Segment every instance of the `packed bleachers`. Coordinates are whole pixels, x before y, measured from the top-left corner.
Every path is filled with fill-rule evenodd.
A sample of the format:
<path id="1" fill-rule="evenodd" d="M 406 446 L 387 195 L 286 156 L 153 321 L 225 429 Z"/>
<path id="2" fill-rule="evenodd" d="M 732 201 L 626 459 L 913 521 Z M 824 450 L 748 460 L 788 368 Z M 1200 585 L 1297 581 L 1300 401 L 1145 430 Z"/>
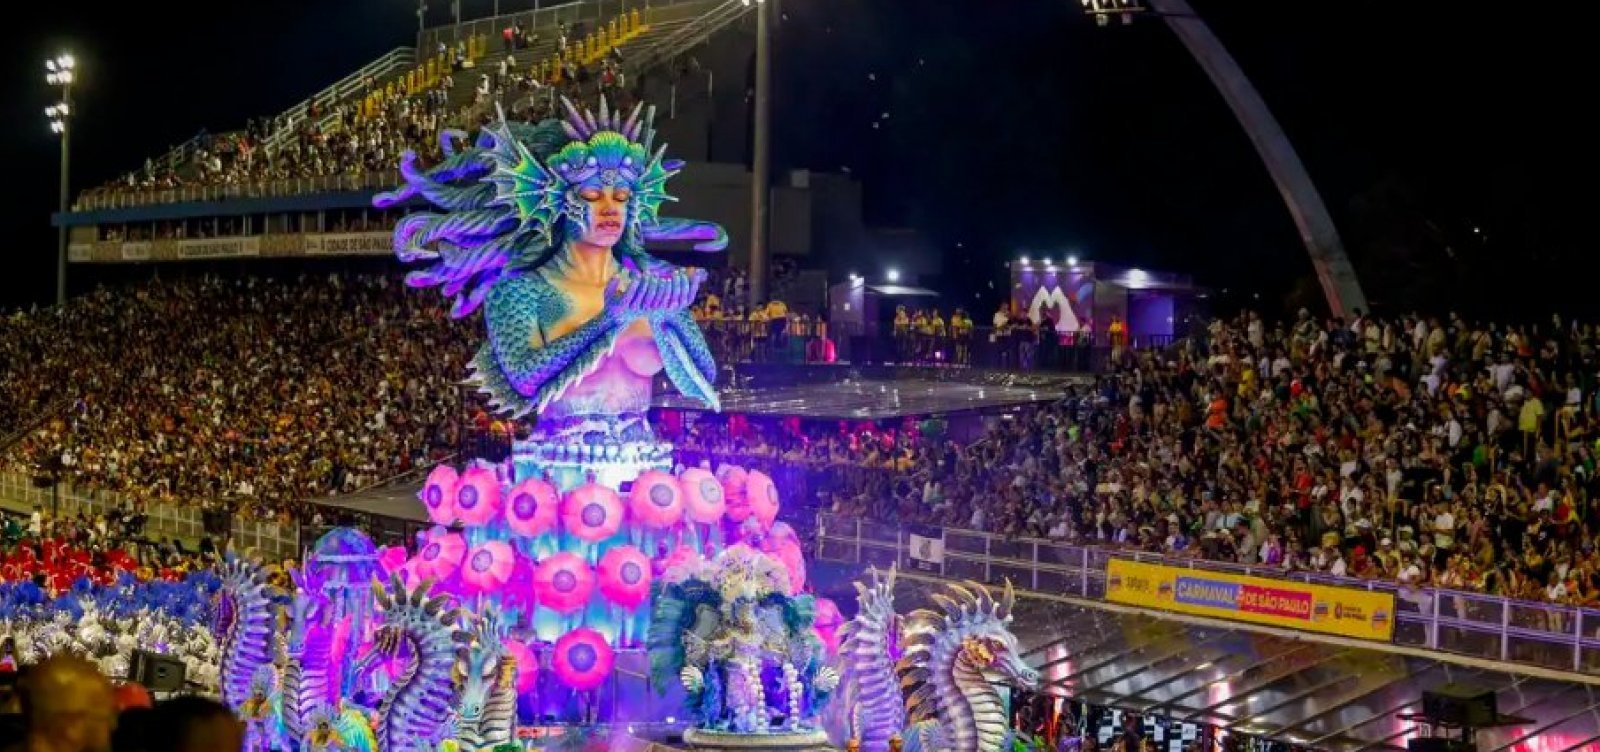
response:
<path id="1" fill-rule="evenodd" d="M 147 160 L 143 168 L 79 195 L 76 206 L 84 209 L 239 196 L 267 196 L 383 188 L 395 182 L 394 169 L 403 151 L 414 150 L 425 166 L 441 159 L 440 134 L 449 129 L 471 133 L 497 116 L 497 107 L 504 108 L 509 117 L 536 120 L 555 115 L 561 96 L 593 107 L 601 95 L 617 106 L 630 107 L 640 99 L 641 66 L 655 61 L 651 57 L 634 66 L 627 51 L 636 47 L 654 48 L 672 41 L 674 32 L 720 4 L 714 0 L 682 0 L 658 7 L 615 14 L 604 22 L 564 24 L 537 32 L 512 24 L 494 38 L 487 32 L 458 38 L 453 44 L 441 42 L 413 67 L 386 77 L 364 77 L 345 99 L 308 100 L 302 113 L 252 119 L 243 131 L 200 137 L 180 162 Z"/>
<path id="2" fill-rule="evenodd" d="M 325 275 L 292 279 L 196 277 L 153 283 L 115 292 L 104 289 L 72 300 L 64 309 L 15 314 L 0 321 L 0 415 L 25 417 L 66 397 L 66 407 L 6 449 L 0 464 L 29 473 L 58 457 L 74 487 L 124 492 L 141 503 L 219 504 L 251 518 L 288 517 L 298 500 L 367 486 L 406 471 L 455 446 L 462 408 L 459 382 L 471 340 L 468 323 L 451 321 L 433 298 L 409 293 L 393 276 Z"/>
<path id="3" fill-rule="evenodd" d="M 1594 466 L 1600 429 L 1594 361 L 1598 332 L 1590 325 L 1494 326 L 1453 317 L 1319 321 L 1303 314 L 1288 325 L 1268 326 L 1254 315 L 1214 325 L 1168 351 L 1129 351 L 1126 367 L 1060 402 L 1002 423 L 981 440 L 965 446 L 904 431 L 849 436 L 835 426 L 798 432 L 792 426 L 708 423 L 691 431 L 684 446 L 727 460 L 803 463 L 831 470 L 821 487 L 832 510 L 869 519 L 913 522 L 1365 578 L 1379 578 L 1561 603 L 1600 604 L 1599 508 Z"/>
<path id="4" fill-rule="evenodd" d="M 1448 587 L 1564 602 L 1600 603 L 1600 516 L 1594 467 L 1600 428 L 1594 326 L 1491 326 L 1458 319 L 1362 319 L 1355 325 L 1303 316 L 1274 327 L 1251 315 L 1213 325 L 1165 350 L 1129 349 L 1117 370 L 1050 407 L 1031 410 L 966 445 L 904 429 L 865 435 L 746 422 L 702 422 L 679 441 L 684 452 L 808 473 L 826 508 L 870 517 Z M 9 468 L 28 471 L 57 456 L 75 485 L 128 492 L 145 503 L 219 503 L 257 517 L 288 514 L 297 500 L 363 487 L 450 452 L 493 422 L 464 405 L 458 384 L 473 324 L 450 321 L 434 301 L 406 292 L 393 277 L 334 276 L 291 280 L 191 278 L 84 296 L 62 310 L 11 315 L 0 322 L 0 413 L 9 427 L 46 415 L 3 454 Z"/>

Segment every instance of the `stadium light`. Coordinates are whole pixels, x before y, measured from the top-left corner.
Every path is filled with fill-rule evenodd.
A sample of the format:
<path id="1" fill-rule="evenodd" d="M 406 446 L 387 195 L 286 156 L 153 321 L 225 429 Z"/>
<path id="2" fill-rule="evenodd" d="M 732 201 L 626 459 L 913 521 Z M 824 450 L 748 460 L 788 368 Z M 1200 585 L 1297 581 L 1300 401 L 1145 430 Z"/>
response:
<path id="1" fill-rule="evenodd" d="M 61 97 L 59 103 L 45 109 L 51 132 L 61 138 L 61 156 L 59 186 L 59 213 L 65 216 L 69 207 L 70 122 L 73 111 L 72 98 L 72 85 L 75 79 L 76 59 L 71 53 L 64 52 L 45 62 L 47 84 L 61 89 Z M 58 225 L 58 252 L 56 301 L 58 305 L 64 304 L 66 299 L 66 273 L 68 250 L 68 233 L 65 221 Z"/>
<path id="2" fill-rule="evenodd" d="M 1078 258 L 1074 255 L 1068 255 L 1067 262 L 1069 266 L 1076 267 L 1078 264 Z"/>
<path id="3" fill-rule="evenodd" d="M 1030 260 L 1027 256 L 1023 256 L 1020 260 L 1020 265 L 1026 266 L 1030 264 Z"/>
<path id="4" fill-rule="evenodd" d="M 894 268 L 889 268 L 886 273 L 886 280 L 891 283 L 896 283 L 900 281 L 900 274 L 898 270 Z"/>

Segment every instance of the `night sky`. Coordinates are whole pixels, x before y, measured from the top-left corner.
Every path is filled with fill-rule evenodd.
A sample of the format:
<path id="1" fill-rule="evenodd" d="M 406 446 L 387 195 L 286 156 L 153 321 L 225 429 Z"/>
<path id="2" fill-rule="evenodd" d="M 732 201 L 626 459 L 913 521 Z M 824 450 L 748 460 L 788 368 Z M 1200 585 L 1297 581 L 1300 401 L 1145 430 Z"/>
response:
<path id="1" fill-rule="evenodd" d="M 1234 302 L 1259 301 L 1270 314 L 1319 299 L 1302 246 L 1274 186 L 1220 96 L 1160 19 L 1098 29 L 1074 0 L 784 0 L 779 47 L 775 153 L 780 165 L 849 171 L 865 183 L 872 223 L 918 229 L 944 254 L 946 273 L 933 283 L 958 300 L 988 294 L 1005 261 L 1023 254 L 1084 257 L 1190 273 Z M 1191 0 L 1243 67 L 1287 131 L 1334 216 L 1375 307 L 1397 313 L 1421 305 L 1506 317 L 1541 317 L 1551 310 L 1600 311 L 1588 281 L 1593 157 L 1593 43 L 1580 20 L 1498 3 Z M 0 306 L 50 297 L 57 150 L 42 111 L 52 100 L 41 62 L 67 44 L 82 60 L 72 174 L 76 187 L 103 182 L 207 127 L 217 132 L 240 126 L 251 115 L 274 113 L 394 47 L 409 43 L 416 27 L 410 0 L 340 0 L 227 3 L 183 2 L 34 4 L 7 34 L 5 102 L 12 127 L 3 147 L 11 186 L 3 210 L 13 271 L 0 280 Z M 531 0 L 503 0 L 502 8 L 531 6 Z M 465 0 L 470 13 L 489 0 Z"/>

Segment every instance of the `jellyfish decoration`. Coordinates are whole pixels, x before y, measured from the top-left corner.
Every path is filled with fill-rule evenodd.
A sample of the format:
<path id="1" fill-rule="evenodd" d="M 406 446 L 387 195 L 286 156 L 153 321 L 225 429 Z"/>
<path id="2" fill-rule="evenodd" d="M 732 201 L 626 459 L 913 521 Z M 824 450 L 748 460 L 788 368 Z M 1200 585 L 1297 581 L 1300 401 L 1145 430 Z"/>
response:
<path id="1" fill-rule="evenodd" d="M 670 529 L 683 518 L 685 505 L 684 493 L 677 479 L 665 472 L 653 469 L 642 472 L 634 482 L 629 497 L 629 509 L 633 519 L 641 526 L 656 530 Z"/>
<path id="2" fill-rule="evenodd" d="M 742 523 L 752 514 L 748 503 L 747 492 L 749 473 L 742 468 L 731 465 L 723 465 L 718 468 L 717 478 L 722 484 L 725 501 L 726 516 L 735 523 Z"/>
<path id="3" fill-rule="evenodd" d="M 713 552 L 721 548 L 723 535 L 721 528 L 721 522 L 727 511 L 727 503 L 723 484 L 707 470 L 696 468 L 689 468 L 678 477 L 684 500 L 685 526 L 692 535 L 693 543 L 702 553 Z"/>
<path id="4" fill-rule="evenodd" d="M 597 569 L 600 591 L 610 602 L 629 610 L 634 610 L 647 601 L 650 593 L 652 576 L 650 559 L 637 548 L 627 545 L 611 548 L 602 558 Z"/>
<path id="5" fill-rule="evenodd" d="M 561 552 L 547 558 L 534 569 L 533 585 L 538 604 L 561 614 L 569 616 L 581 610 L 588 602 L 595 586 L 595 576 L 593 571 L 583 559 L 569 552 Z"/>
<path id="6" fill-rule="evenodd" d="M 430 520 L 439 525 L 447 526 L 453 524 L 456 518 L 455 505 L 457 486 L 460 480 L 455 468 L 442 464 L 435 467 L 430 473 L 419 495 L 427 510 Z"/>
<path id="7" fill-rule="evenodd" d="M 511 579 L 516 565 L 517 554 L 508 543 L 501 541 L 487 541 L 469 551 L 460 569 L 461 581 L 468 587 L 470 592 L 482 594 L 499 592 Z"/>
<path id="8" fill-rule="evenodd" d="M 560 506 L 560 495 L 554 485 L 541 478 L 528 478 L 512 487 L 506 497 L 504 514 L 508 527 L 514 535 L 537 539 L 553 531 L 559 518 Z"/>
<path id="9" fill-rule="evenodd" d="M 468 525 L 481 526 L 494 519 L 500 513 L 501 497 L 501 486 L 493 471 L 482 467 L 472 467 L 460 476 L 456 489 L 455 500 L 455 518 Z"/>
<path id="10" fill-rule="evenodd" d="M 814 600 L 815 608 L 814 629 L 825 648 L 830 659 L 837 654 L 840 643 L 838 631 L 844 622 L 842 613 L 835 602 L 827 598 L 819 597 Z"/>
<path id="11" fill-rule="evenodd" d="M 567 632 L 555 642 L 550 666 L 562 684 L 579 691 L 591 691 L 599 688 L 610 675 L 615 661 L 615 654 L 612 648 L 600 633 L 590 628 L 584 627 Z"/>
<path id="12" fill-rule="evenodd" d="M 517 674 L 516 679 L 516 689 L 519 694 L 531 692 L 536 684 L 538 673 L 538 661 L 534 652 L 523 641 L 508 639 L 503 644 L 506 653 L 514 660 Z"/>
<path id="13" fill-rule="evenodd" d="M 619 497 L 615 491 L 590 480 L 567 494 L 562 502 L 561 517 L 563 527 L 567 534 L 581 542 L 587 558 L 593 559 L 594 545 L 615 535 L 620 530 L 624 520 L 625 510 Z"/>
<path id="14" fill-rule="evenodd" d="M 775 522 L 780 508 L 779 495 L 776 485 L 770 477 L 764 472 L 752 470 L 748 473 L 745 487 L 744 502 L 749 511 L 758 521 L 762 530 L 769 530 Z"/>
<path id="15" fill-rule="evenodd" d="M 621 545 L 608 550 L 598 563 L 597 574 L 600 591 L 608 603 L 609 616 L 618 627 L 618 645 L 626 646 L 634 643 L 643 630 L 641 606 L 649 600 L 653 575 L 649 558 L 633 545 Z"/>
<path id="16" fill-rule="evenodd" d="M 457 533 L 448 533 L 433 538 L 418 554 L 419 561 L 413 563 L 414 573 L 422 577 L 437 580 L 446 579 L 457 570 L 467 549 L 465 540 Z"/>

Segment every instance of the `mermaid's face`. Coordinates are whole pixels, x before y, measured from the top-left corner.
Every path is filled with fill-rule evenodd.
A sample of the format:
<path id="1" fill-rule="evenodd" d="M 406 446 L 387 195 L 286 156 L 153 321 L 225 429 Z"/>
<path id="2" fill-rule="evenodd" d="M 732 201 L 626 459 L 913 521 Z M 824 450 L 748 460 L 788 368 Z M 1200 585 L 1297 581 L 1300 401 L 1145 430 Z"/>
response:
<path id="1" fill-rule="evenodd" d="M 621 240 L 624 230 L 629 201 L 633 193 L 626 185 L 594 185 L 576 188 L 577 199 L 586 207 L 584 232 L 582 238 L 583 242 L 596 246 L 610 248 Z"/>

